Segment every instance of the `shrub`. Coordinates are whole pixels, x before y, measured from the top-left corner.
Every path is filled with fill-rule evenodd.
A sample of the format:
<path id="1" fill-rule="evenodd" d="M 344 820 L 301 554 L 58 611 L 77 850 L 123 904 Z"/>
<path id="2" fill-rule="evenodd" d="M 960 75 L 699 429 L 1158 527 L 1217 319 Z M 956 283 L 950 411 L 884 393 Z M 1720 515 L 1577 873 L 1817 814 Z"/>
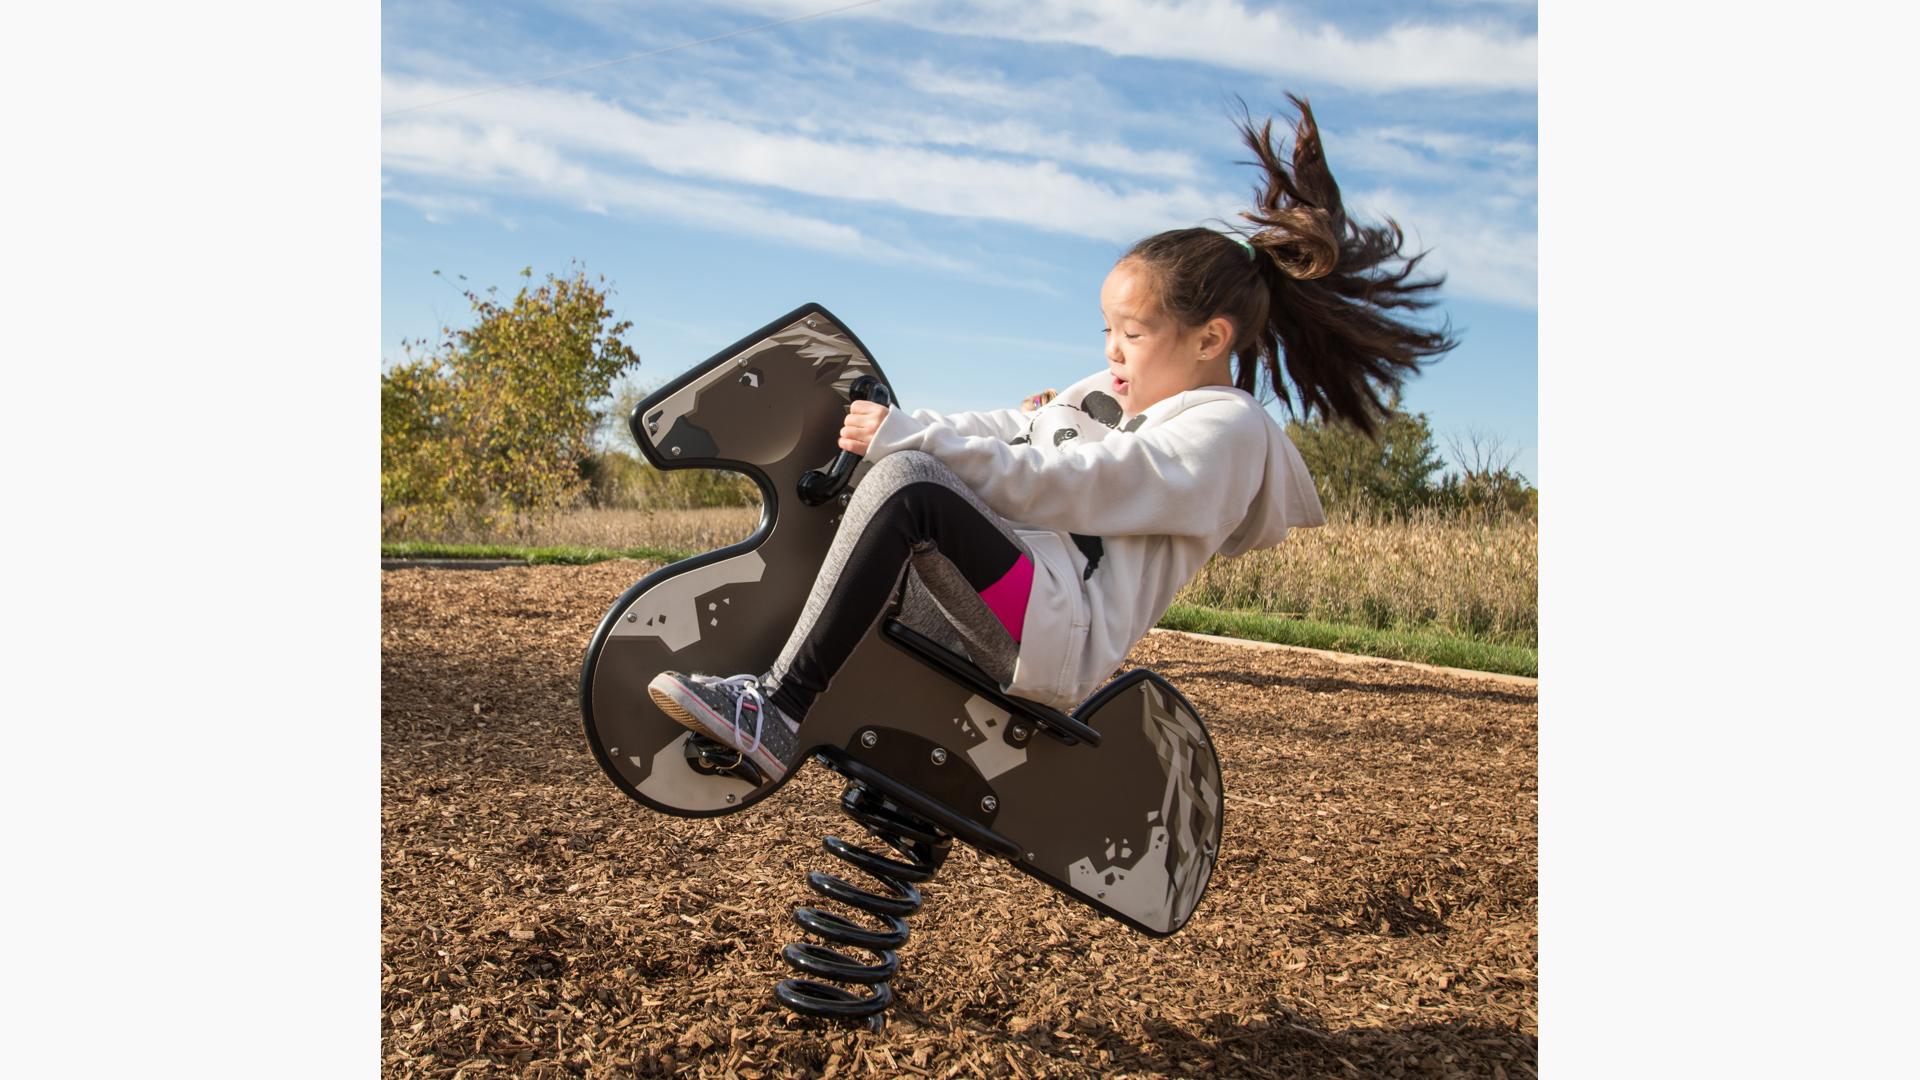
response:
<path id="1" fill-rule="evenodd" d="M 632 324 L 613 320 L 604 279 L 589 280 L 577 265 L 567 277 L 551 275 L 537 287 L 523 286 L 508 303 L 498 302 L 495 288 L 483 295 L 465 291 L 476 321 L 472 327 L 451 331 L 425 355 L 397 365 L 382 375 L 382 517 L 475 523 L 515 521 L 573 505 L 588 492 L 595 433 L 603 422 L 602 402 L 617 376 L 640 361 L 620 337 Z"/>

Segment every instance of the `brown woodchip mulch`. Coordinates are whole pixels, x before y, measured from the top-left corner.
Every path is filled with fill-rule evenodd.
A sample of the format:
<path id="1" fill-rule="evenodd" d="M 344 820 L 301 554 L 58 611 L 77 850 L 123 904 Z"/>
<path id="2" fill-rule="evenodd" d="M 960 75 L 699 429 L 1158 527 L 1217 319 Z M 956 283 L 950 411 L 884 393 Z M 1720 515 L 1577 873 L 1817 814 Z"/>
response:
<path id="1" fill-rule="evenodd" d="M 803 870 L 843 868 L 817 847 L 822 835 L 858 832 L 837 810 L 837 779 L 813 766 L 767 803 L 718 820 L 671 819 L 630 800 L 604 777 L 584 744 L 576 698 L 578 670 L 589 635 L 613 598 L 654 566 L 618 561 L 591 566 L 383 572 L 381 1059 L 392 1076 L 1261 1076 L 1534 1076 L 1537 1032 L 1536 697 L 1534 687 L 1153 634 L 1131 656 L 1181 687 L 1209 725 L 1221 757 L 1228 802 L 1221 859 L 1201 908 L 1183 932 L 1158 942 L 1060 897 L 1033 880 L 958 843 L 914 920 L 889 1025 L 879 1035 L 791 1017 L 771 999 L 782 943 L 804 939 L 788 912 L 808 899 Z"/>

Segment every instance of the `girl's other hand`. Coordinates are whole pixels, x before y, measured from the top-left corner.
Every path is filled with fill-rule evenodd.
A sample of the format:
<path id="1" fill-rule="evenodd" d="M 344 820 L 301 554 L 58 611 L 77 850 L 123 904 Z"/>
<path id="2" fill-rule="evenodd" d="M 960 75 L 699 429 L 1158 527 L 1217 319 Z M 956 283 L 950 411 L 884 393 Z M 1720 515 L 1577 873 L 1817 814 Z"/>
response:
<path id="1" fill-rule="evenodd" d="M 1059 392 L 1055 389 L 1047 389 L 1024 400 L 1020 407 L 1022 412 L 1032 413 L 1051 401 Z"/>
<path id="2" fill-rule="evenodd" d="M 851 402 L 838 439 L 839 449 L 863 456 L 867 453 L 870 445 L 889 409 L 874 402 L 862 400 Z"/>

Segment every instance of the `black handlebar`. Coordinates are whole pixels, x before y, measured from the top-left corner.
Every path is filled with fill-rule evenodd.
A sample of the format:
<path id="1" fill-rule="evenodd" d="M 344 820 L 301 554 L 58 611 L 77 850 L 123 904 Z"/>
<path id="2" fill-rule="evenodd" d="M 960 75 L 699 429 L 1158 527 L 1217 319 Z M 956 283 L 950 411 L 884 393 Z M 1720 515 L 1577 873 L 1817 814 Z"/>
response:
<path id="1" fill-rule="evenodd" d="M 810 470 L 803 474 L 798 483 L 798 496 L 805 505 L 818 506 L 838 496 L 848 483 L 862 456 L 842 449 L 827 468 Z M 850 401 L 870 400 L 886 408 L 892 405 L 891 393 L 887 386 L 871 375 L 862 375 L 850 387 Z"/>

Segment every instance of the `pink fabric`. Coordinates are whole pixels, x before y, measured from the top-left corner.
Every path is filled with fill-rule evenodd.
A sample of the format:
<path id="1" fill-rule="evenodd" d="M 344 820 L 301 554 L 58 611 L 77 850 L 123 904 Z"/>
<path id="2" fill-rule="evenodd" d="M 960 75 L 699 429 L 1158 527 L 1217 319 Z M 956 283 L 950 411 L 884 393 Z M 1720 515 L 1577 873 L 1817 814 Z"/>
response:
<path id="1" fill-rule="evenodd" d="M 1016 643 L 1020 642 L 1033 579 L 1034 566 L 1027 556 L 1020 555 L 1011 569 L 999 580 L 980 593 L 982 599 L 1007 630 Z"/>

